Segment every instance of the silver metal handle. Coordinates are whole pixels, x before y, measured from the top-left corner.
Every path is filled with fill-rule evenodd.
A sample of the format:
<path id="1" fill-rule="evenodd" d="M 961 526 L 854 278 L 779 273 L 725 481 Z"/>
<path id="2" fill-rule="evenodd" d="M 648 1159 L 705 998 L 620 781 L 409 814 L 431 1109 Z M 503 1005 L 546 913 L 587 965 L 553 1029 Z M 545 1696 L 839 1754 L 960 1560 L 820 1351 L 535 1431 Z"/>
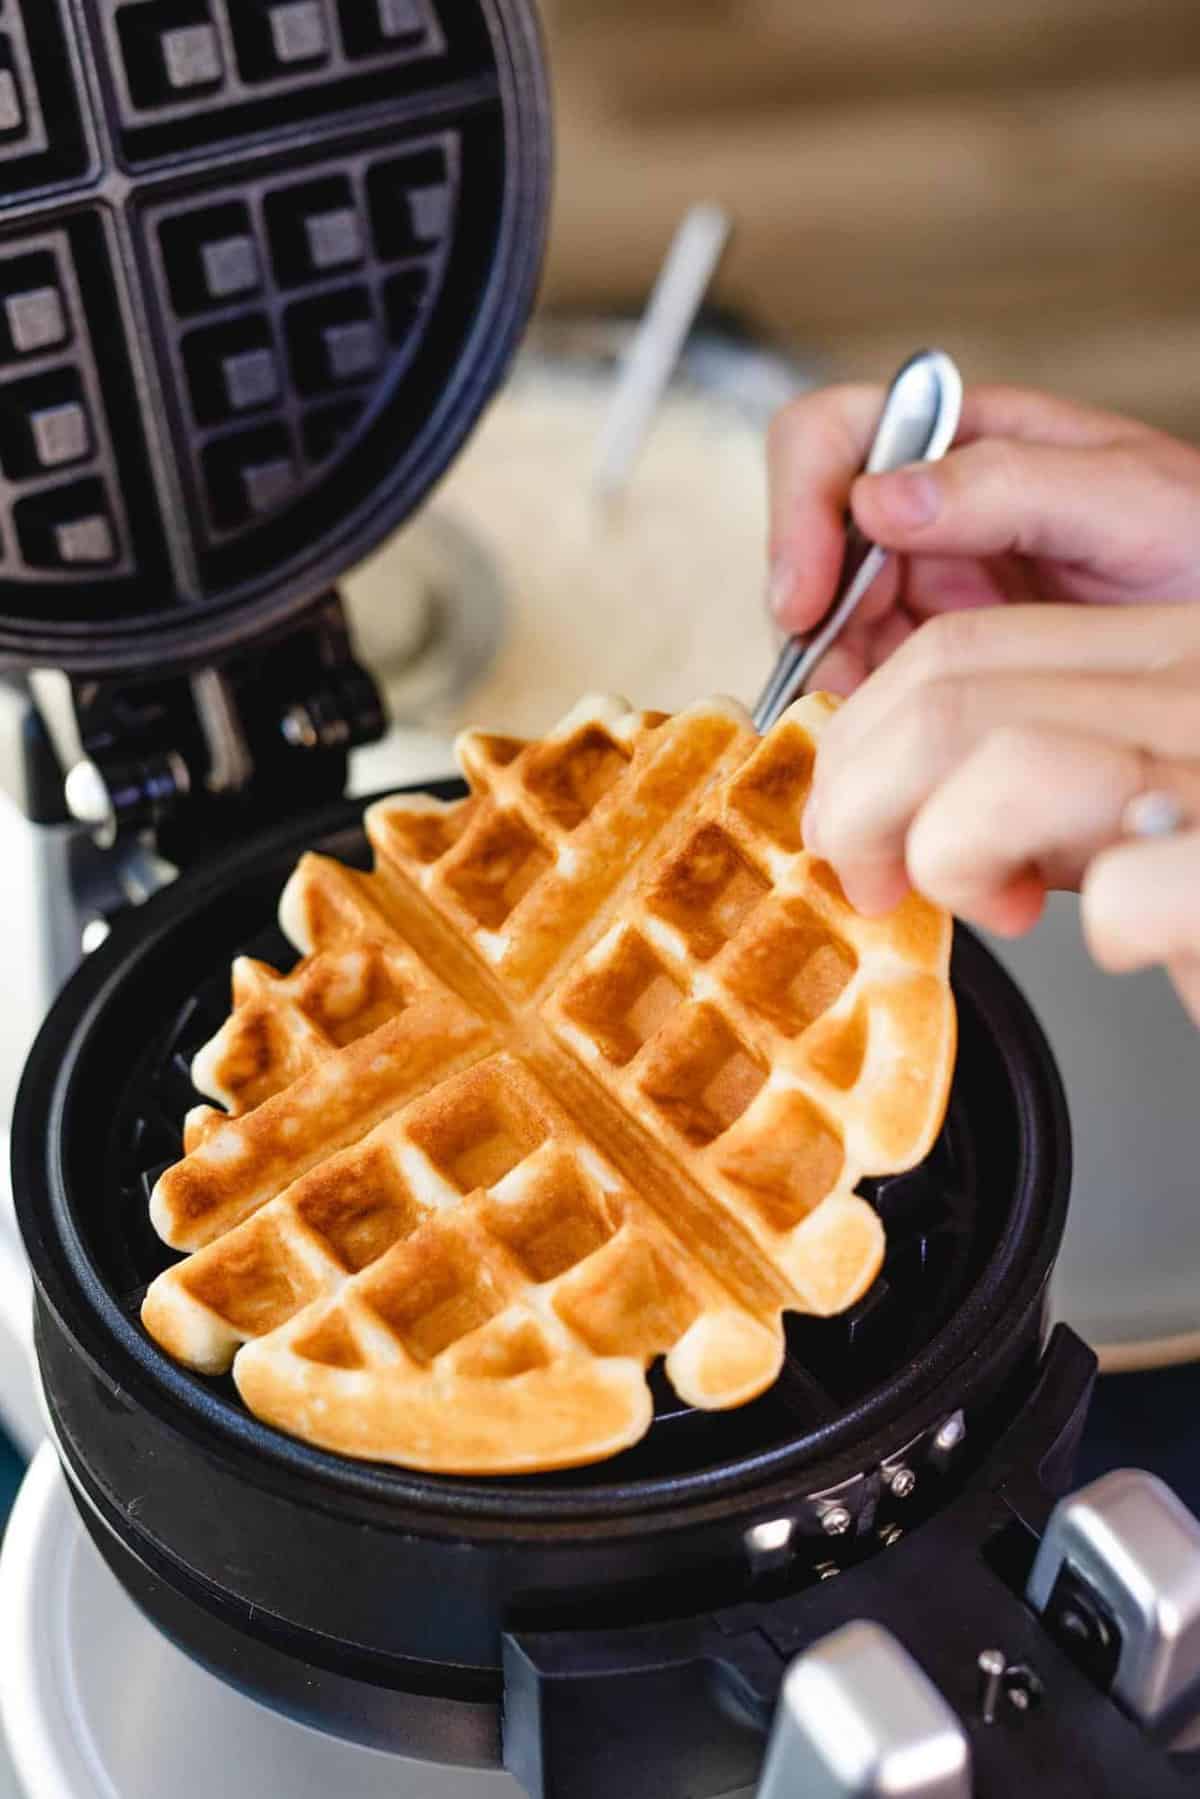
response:
<path id="1" fill-rule="evenodd" d="M 963 386 L 958 368 L 946 352 L 926 349 L 905 362 L 891 384 L 865 466 L 865 473 L 886 473 L 915 462 L 940 460 L 952 446 L 962 414 Z M 754 711 L 754 724 L 759 731 L 767 731 L 801 692 L 817 665 L 840 635 L 885 564 L 888 552 L 870 543 L 852 523 L 847 528 L 847 548 L 834 602 L 822 623 L 808 636 L 794 636 L 787 641 Z"/>
<path id="2" fill-rule="evenodd" d="M 1164 1483 L 1144 1471 L 1119 1470 L 1108 1474 L 1058 1504 L 1042 1539 L 1027 1586 L 1027 1602 L 1055 1627 L 1068 1620 L 1076 1640 L 1098 1624 L 1089 1614 L 1088 1598 L 1101 1602 L 1120 1636 L 1111 1685 L 1114 1696 L 1142 1724 L 1153 1727 L 1182 1708 L 1200 1716 L 1200 1523 Z M 1078 1591 L 1056 1599 L 1063 1577 L 1078 1584 Z"/>
<path id="3" fill-rule="evenodd" d="M 601 499 L 612 500 L 624 489 L 732 234 L 732 219 L 720 206 L 701 203 L 688 211 L 673 242 L 640 325 L 630 345 L 597 448 L 593 479 L 594 490 Z"/>
<path id="4" fill-rule="evenodd" d="M 823 1639 L 792 1663 L 785 1678 L 757 1799 L 883 1799 L 902 1793 L 912 1799 L 972 1799 L 971 1753 L 966 1733 L 950 1705 L 894 1636 L 876 1623 L 856 1620 Z"/>

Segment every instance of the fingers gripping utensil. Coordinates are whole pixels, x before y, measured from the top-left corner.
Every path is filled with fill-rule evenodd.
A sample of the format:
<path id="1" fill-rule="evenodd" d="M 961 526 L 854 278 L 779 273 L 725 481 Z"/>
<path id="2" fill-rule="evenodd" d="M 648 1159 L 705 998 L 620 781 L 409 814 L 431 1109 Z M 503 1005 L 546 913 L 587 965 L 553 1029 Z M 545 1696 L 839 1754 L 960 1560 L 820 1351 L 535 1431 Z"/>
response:
<path id="1" fill-rule="evenodd" d="M 954 361 L 942 351 L 928 350 L 916 354 L 903 365 L 890 386 L 864 471 L 873 474 L 889 472 L 915 462 L 940 460 L 952 445 L 962 413 L 963 383 Z M 832 608 L 810 635 L 789 637 L 752 715 L 756 729 L 765 733 L 801 692 L 815 668 L 844 629 L 885 564 L 889 552 L 873 544 L 850 521 L 843 565 Z"/>

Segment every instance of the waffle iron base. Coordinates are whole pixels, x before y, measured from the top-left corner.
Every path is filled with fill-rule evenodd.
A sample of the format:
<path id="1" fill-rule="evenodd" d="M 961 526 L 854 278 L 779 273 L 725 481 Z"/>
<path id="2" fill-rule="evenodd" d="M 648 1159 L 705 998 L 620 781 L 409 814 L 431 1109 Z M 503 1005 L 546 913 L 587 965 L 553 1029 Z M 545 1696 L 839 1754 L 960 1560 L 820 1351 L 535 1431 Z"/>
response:
<path id="1" fill-rule="evenodd" d="M 564 1475 L 486 1482 L 424 1477 L 329 1456 L 265 1428 L 242 1408 L 230 1383 L 209 1383 L 173 1365 L 142 1332 L 136 1313 L 146 1283 L 168 1259 L 146 1220 L 147 1183 L 178 1154 L 188 1055 L 223 1016 L 230 959 L 241 948 L 282 957 L 271 923 L 278 894 L 298 852 L 311 845 L 362 863 L 361 808 L 342 806 L 301 821 L 182 881 L 123 922 L 63 992 L 31 1054 L 14 1121 L 14 1188 L 36 1285 L 38 1353 L 50 1416 L 86 1522 L 123 1581 L 157 1622 L 239 1686 L 340 1733 L 412 1752 L 424 1732 L 430 1755 L 488 1761 L 497 1754 L 496 1708 L 506 1677 L 504 1642 L 513 1632 L 614 1631 L 690 1617 L 701 1587 L 706 1613 L 803 1589 L 819 1595 L 828 1569 L 868 1567 L 901 1532 L 920 1542 L 1030 1402 L 1042 1349 L 1046 1287 L 1064 1222 L 1070 1155 L 1067 1123 L 1054 1067 L 1032 1014 L 991 956 L 965 933 L 954 952 L 962 1050 L 946 1130 L 925 1167 L 874 1190 L 892 1248 L 878 1288 L 844 1320 L 794 1322 L 785 1377 L 761 1402 L 721 1416 L 689 1413 L 663 1391 L 646 1441 L 610 1463 Z M 754 1752 L 756 1729 L 724 1700 L 711 1709 L 734 1760 Z M 917 1483 L 890 1484 L 902 1465 Z"/>

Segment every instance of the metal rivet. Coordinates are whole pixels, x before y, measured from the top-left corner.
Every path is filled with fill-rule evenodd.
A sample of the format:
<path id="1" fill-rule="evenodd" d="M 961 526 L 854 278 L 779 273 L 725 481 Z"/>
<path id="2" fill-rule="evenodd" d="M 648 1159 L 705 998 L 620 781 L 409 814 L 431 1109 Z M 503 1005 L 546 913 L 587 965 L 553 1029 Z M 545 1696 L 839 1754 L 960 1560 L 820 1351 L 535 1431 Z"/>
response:
<path id="1" fill-rule="evenodd" d="M 888 1477 L 888 1485 L 892 1494 L 898 1499 L 903 1500 L 908 1498 L 914 1490 L 916 1485 L 916 1475 L 909 1467 L 901 1467 L 894 1470 Z"/>
<path id="2" fill-rule="evenodd" d="M 73 766 L 65 776 L 64 795 L 68 811 L 76 821 L 91 828 L 100 847 L 109 849 L 117 838 L 117 821 L 112 798 L 105 780 L 96 764 L 89 759 L 84 759 Z"/>
<path id="3" fill-rule="evenodd" d="M 847 1533 L 850 1529 L 853 1521 L 850 1512 L 843 1505 L 834 1505 L 824 1512 L 821 1518 L 821 1525 L 824 1532 L 832 1536 L 839 1536 Z"/>
<path id="4" fill-rule="evenodd" d="M 65 798 L 69 812 L 80 823 L 97 826 L 108 822 L 112 815 L 112 802 L 108 789 L 96 764 L 90 760 L 82 760 L 70 769 L 65 780 Z"/>
<path id="5" fill-rule="evenodd" d="M 1025 1715 L 1039 1703 L 1043 1691 L 1042 1682 L 1033 1669 L 1026 1664 L 1015 1664 L 1006 1669 L 1003 1680 L 1004 1690 L 1009 1703 L 1020 1715 Z"/>
<path id="6" fill-rule="evenodd" d="M 763 1522 L 751 1527 L 746 1534 L 747 1546 L 753 1556 L 778 1554 L 788 1547 L 793 1531 L 793 1521 L 787 1517 Z"/>
<path id="7" fill-rule="evenodd" d="M 97 916 L 88 920 L 83 927 L 81 935 L 81 948 L 84 955 L 90 955 L 104 943 L 110 934 L 110 924 L 101 917 Z"/>
<path id="8" fill-rule="evenodd" d="M 961 1413 L 956 1413 L 944 1422 L 938 1431 L 935 1440 L 935 1447 L 942 1452 L 949 1452 L 961 1443 L 965 1435 L 965 1424 Z"/>
<path id="9" fill-rule="evenodd" d="M 319 744 L 319 734 L 308 709 L 301 705 L 295 705 L 285 715 L 281 724 L 282 734 L 289 745 L 295 748 L 312 749 Z"/>

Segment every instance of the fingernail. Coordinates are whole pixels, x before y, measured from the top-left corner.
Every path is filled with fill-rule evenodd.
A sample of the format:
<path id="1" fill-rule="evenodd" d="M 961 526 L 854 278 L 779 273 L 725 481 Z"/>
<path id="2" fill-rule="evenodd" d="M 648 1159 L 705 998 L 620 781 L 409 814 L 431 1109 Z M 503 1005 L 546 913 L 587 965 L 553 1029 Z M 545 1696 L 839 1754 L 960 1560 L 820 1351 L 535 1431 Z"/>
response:
<path id="1" fill-rule="evenodd" d="M 875 499 L 892 523 L 901 528 L 918 528 L 932 523 L 940 512 L 942 498 L 940 482 L 927 468 L 914 467 L 877 478 Z"/>
<path id="2" fill-rule="evenodd" d="M 848 880 L 843 877 L 843 889 L 851 906 L 864 917 L 875 918 L 887 916 L 898 906 L 909 890 L 907 886 L 899 890 L 889 887 L 877 886 L 873 883 L 865 883 L 852 877 Z"/>
<path id="3" fill-rule="evenodd" d="M 787 615 L 796 580 L 795 570 L 791 560 L 781 555 L 775 558 L 771 566 L 768 579 L 767 601 L 770 612 L 781 627 L 788 623 Z"/>

